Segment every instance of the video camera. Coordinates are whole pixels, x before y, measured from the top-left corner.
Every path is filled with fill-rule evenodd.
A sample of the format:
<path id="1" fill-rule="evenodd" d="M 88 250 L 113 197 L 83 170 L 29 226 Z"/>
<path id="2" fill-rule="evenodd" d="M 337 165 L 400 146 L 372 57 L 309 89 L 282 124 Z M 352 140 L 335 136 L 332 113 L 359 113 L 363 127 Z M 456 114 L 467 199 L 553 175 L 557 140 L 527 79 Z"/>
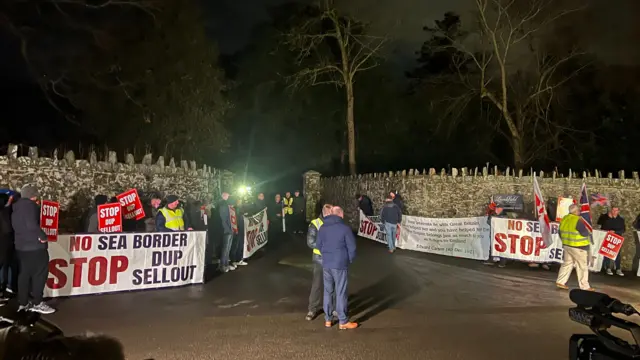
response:
<path id="1" fill-rule="evenodd" d="M 39 314 L 25 311 L 19 312 L 13 307 L 3 306 L 0 315 L 0 359 L 5 360 L 77 360 L 82 359 L 105 360 L 125 360 L 123 347 L 118 340 L 104 336 L 84 336 L 68 337 L 63 334 L 62 330 L 53 324 L 41 318 Z"/>
<path id="2" fill-rule="evenodd" d="M 588 326 L 594 334 L 574 334 L 570 340 L 569 360 L 581 360 L 585 359 L 598 360 L 610 360 L 640 359 L 640 347 L 638 341 L 640 337 L 640 325 L 614 316 L 614 314 L 622 314 L 628 316 L 640 313 L 630 305 L 621 302 L 605 294 L 583 290 L 575 289 L 570 292 L 570 299 L 578 306 L 568 310 L 570 319 L 581 324 Z M 634 345 L 608 332 L 612 327 L 628 331 L 633 339 Z"/>

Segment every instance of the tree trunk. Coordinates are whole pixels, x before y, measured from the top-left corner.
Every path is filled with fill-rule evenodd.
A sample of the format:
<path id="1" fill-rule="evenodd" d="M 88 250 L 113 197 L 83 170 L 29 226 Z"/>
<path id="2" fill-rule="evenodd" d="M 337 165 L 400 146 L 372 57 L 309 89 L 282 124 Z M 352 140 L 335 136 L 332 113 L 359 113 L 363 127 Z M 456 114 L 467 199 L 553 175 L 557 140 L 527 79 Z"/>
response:
<path id="1" fill-rule="evenodd" d="M 512 146 L 514 161 L 515 170 L 519 170 L 523 169 L 526 164 L 524 162 L 524 145 L 521 137 L 517 135 L 512 136 Z"/>
<path id="2" fill-rule="evenodd" d="M 346 117 L 347 127 L 347 140 L 348 144 L 349 166 L 350 175 L 356 175 L 356 154 L 355 135 L 354 112 L 354 104 L 353 83 L 348 83 L 346 87 L 347 103 L 347 113 Z"/>

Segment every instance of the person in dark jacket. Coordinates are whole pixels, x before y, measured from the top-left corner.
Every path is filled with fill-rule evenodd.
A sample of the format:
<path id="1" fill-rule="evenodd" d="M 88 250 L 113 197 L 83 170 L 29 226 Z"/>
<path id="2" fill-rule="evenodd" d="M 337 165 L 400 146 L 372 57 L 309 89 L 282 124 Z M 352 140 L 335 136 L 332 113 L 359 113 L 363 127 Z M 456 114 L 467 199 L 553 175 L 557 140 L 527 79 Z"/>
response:
<path id="1" fill-rule="evenodd" d="M 234 230 L 231 221 L 231 216 L 230 209 L 231 205 L 229 201 L 229 193 L 223 191 L 222 196 L 222 200 L 219 205 L 219 215 L 221 219 L 223 229 L 222 250 L 220 260 L 220 271 L 225 273 L 231 270 L 235 270 L 237 268 L 230 263 L 230 255 L 234 234 Z"/>
<path id="2" fill-rule="evenodd" d="M 358 323 L 350 322 L 348 318 L 348 267 L 354 261 L 356 253 L 356 242 L 351 228 L 343 222 L 344 213 L 341 207 L 332 207 L 331 216 L 327 216 L 318 232 L 316 246 L 321 253 L 323 270 L 325 327 L 331 327 L 333 323 L 332 315 L 334 310 L 333 299 L 335 294 L 336 308 L 339 321 L 339 329 L 354 329 L 358 327 Z"/>
<path id="3" fill-rule="evenodd" d="M 155 192 L 151 194 L 148 205 L 145 210 L 144 229 L 145 232 L 156 232 L 156 226 L 155 221 L 162 202 L 162 198 L 160 194 Z"/>
<path id="4" fill-rule="evenodd" d="M 384 224 L 387 242 L 388 243 L 389 253 L 393 253 L 396 248 L 395 244 L 396 242 L 397 226 L 401 223 L 402 219 L 402 212 L 399 206 L 394 202 L 394 201 L 390 194 L 385 200 L 385 204 L 382 206 L 380 217 L 380 221 Z"/>
<path id="5" fill-rule="evenodd" d="M 359 207 L 362 212 L 367 216 L 373 216 L 373 207 L 371 199 L 368 196 L 360 194 L 356 194 L 355 198 L 358 200 Z"/>
<path id="6" fill-rule="evenodd" d="M 498 218 L 506 218 L 507 214 L 502 207 L 496 205 L 496 204 L 492 202 L 488 205 L 487 214 L 487 223 L 491 228 L 491 220 L 493 217 Z M 498 257 L 491 257 L 491 249 L 490 247 L 490 252 L 488 260 L 483 263 L 486 265 L 492 266 L 497 263 L 499 268 L 504 268 L 506 265 L 506 259 Z"/>
<path id="7" fill-rule="evenodd" d="M 624 236 L 624 232 L 626 231 L 626 226 L 624 218 L 619 215 L 620 210 L 618 206 L 613 206 L 608 213 L 602 214 L 598 219 L 597 223 L 603 231 L 610 231 L 620 236 Z M 603 267 L 608 275 L 613 275 L 614 270 L 618 276 L 625 276 L 621 269 L 621 257 L 619 252 L 615 260 L 612 260 L 608 258 L 604 257 Z"/>
<path id="8" fill-rule="evenodd" d="M 50 314 L 56 311 L 43 301 L 43 294 L 48 274 L 48 266 L 49 260 L 47 236 L 40 226 L 40 209 L 36 202 L 39 196 L 38 189 L 31 185 L 25 185 L 20 192 L 22 196 L 13 206 L 11 221 L 15 238 L 15 245 L 20 266 L 18 281 L 18 293 L 19 311 L 32 311 L 44 314 Z M 33 301 L 29 303 L 29 294 Z"/>
<path id="9" fill-rule="evenodd" d="M 401 211 L 402 212 L 404 212 L 405 208 L 404 206 L 404 202 L 401 195 L 396 191 L 390 191 L 389 195 L 390 195 L 393 201 L 398 207 Z"/>
<path id="10" fill-rule="evenodd" d="M 242 199 L 237 199 L 235 208 L 236 212 L 238 231 L 234 236 L 233 244 L 232 245 L 230 258 L 231 264 L 235 267 L 249 265 L 243 258 L 244 252 L 244 246 L 245 222 L 244 217 L 249 216 L 248 209 L 243 202 Z"/>
<path id="11" fill-rule="evenodd" d="M 253 207 L 251 216 L 252 215 L 254 215 L 266 208 L 267 208 L 267 206 L 264 193 L 259 193 Z"/>
<path id="12" fill-rule="evenodd" d="M 275 201 L 271 203 L 268 207 L 269 231 L 269 236 L 270 242 L 272 239 L 275 244 L 278 244 L 282 238 L 283 228 L 283 205 L 282 200 L 280 194 L 275 194 Z"/>
<path id="13" fill-rule="evenodd" d="M 98 233 L 98 222 L 97 207 L 100 205 L 106 204 L 109 198 L 105 195 L 96 195 L 94 198 L 94 207 L 91 208 L 88 215 L 87 222 L 85 230 L 88 233 L 93 234 Z"/>
<path id="14" fill-rule="evenodd" d="M 324 287 L 323 278 L 322 256 L 316 245 L 318 232 L 323 223 L 323 219 L 331 215 L 332 205 L 330 204 L 325 204 L 322 210 L 322 214 L 311 222 L 308 228 L 307 237 L 307 245 L 313 252 L 312 258 L 313 270 L 312 284 L 309 299 L 308 313 L 305 318 L 308 321 L 313 320 L 322 309 L 322 303 Z"/>
<path id="15" fill-rule="evenodd" d="M 293 233 L 304 234 L 305 220 L 305 209 L 306 205 L 305 198 L 301 195 L 299 190 L 295 190 L 294 194 L 292 223 L 293 227 Z"/>
<path id="16" fill-rule="evenodd" d="M 0 195 L 0 269 L 2 274 L 2 278 L 0 284 L 0 301 L 4 302 L 9 299 L 8 295 L 6 292 L 9 280 L 9 270 L 13 262 L 14 251 L 13 230 L 11 223 L 11 210 L 10 206 L 7 206 L 10 200 L 10 196 L 4 193 Z"/>

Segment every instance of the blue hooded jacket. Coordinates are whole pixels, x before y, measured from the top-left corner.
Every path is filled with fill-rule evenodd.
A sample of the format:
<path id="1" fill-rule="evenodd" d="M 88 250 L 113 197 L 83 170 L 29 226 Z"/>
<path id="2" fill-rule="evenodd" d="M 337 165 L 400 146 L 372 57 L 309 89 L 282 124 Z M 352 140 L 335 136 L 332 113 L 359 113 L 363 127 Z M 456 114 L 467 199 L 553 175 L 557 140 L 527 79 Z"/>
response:
<path id="1" fill-rule="evenodd" d="M 348 225 L 344 224 L 343 220 L 338 216 L 332 215 L 326 217 L 318 232 L 317 238 L 316 247 L 322 254 L 322 266 L 326 269 L 335 269 L 344 270 L 348 269 L 349 264 L 355 259 L 356 251 L 356 246 L 355 237 L 351 229 Z"/>

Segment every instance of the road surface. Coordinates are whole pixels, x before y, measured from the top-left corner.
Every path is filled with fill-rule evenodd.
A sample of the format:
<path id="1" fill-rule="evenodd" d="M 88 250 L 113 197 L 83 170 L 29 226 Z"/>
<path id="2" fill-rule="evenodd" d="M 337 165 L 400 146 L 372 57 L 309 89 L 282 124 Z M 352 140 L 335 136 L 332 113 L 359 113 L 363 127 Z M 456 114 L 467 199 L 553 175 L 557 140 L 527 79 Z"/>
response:
<path id="1" fill-rule="evenodd" d="M 250 265 L 212 279 L 204 285 L 162 290 L 79 297 L 56 301 L 58 313 L 47 317 L 72 335 L 87 331 L 112 335 L 123 341 L 129 359 L 419 359 L 423 360 L 476 359 L 567 359 L 568 339 L 572 333 L 587 331 L 567 319 L 567 309 L 571 305 L 567 293 L 554 287 L 555 271 L 532 270 L 521 264 L 514 264 L 504 269 L 483 266 L 480 262 L 404 251 L 388 254 L 384 246 L 365 239 L 358 239 L 358 258 L 350 272 L 350 311 L 353 319 L 362 322 L 361 328 L 351 331 L 324 328 L 322 316 L 311 323 L 304 320 L 310 283 L 310 252 L 305 247 L 304 240 L 300 235 L 281 247 L 267 251 L 261 258 L 250 261 Z M 630 274 L 624 279 L 600 275 L 592 277 L 592 286 L 629 302 L 640 300 L 637 279 Z M 570 285 L 577 284 L 574 276 Z"/>

